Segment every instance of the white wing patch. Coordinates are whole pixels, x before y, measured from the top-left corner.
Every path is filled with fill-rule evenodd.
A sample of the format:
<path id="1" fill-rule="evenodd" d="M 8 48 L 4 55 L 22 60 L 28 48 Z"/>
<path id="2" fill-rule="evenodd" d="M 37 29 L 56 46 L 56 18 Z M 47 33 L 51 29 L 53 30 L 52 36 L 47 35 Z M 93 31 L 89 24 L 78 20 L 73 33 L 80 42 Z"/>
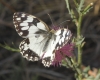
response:
<path id="1" fill-rule="evenodd" d="M 26 13 L 20 12 L 16 12 L 18 13 L 14 13 L 13 20 L 13 22 L 15 26 L 15 28 L 18 33 L 21 37 L 25 38 L 27 39 L 25 39 L 21 42 L 19 46 L 20 50 L 21 53 L 23 57 L 27 59 L 27 60 L 34 61 L 42 60 L 42 62 L 44 65 L 45 66 L 49 67 L 52 63 L 55 57 L 55 51 L 61 48 L 69 41 L 71 37 L 71 33 L 70 30 L 63 28 L 56 31 L 52 32 L 46 24 L 42 21 L 34 16 L 30 15 Z"/>

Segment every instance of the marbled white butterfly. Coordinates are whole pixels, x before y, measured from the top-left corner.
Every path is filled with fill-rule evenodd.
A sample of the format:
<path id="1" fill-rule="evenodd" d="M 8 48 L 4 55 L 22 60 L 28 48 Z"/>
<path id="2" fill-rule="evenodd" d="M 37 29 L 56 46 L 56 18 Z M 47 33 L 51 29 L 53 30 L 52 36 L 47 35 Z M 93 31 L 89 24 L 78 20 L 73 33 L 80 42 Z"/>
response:
<path id="1" fill-rule="evenodd" d="M 52 63 L 55 57 L 55 51 L 59 49 L 65 45 L 69 40 L 70 39 L 72 34 L 71 35 L 71 31 L 65 28 L 57 29 L 59 30 L 50 29 L 43 21 L 36 17 L 26 13 L 20 12 L 16 12 L 15 14 L 14 12 L 13 18 L 13 22 L 16 30 L 20 37 L 21 36 L 22 38 L 26 38 L 20 43 L 19 48 L 20 48 L 20 52 L 24 58 L 25 57 L 27 60 L 34 61 L 42 60 L 43 65 L 49 67 Z"/>

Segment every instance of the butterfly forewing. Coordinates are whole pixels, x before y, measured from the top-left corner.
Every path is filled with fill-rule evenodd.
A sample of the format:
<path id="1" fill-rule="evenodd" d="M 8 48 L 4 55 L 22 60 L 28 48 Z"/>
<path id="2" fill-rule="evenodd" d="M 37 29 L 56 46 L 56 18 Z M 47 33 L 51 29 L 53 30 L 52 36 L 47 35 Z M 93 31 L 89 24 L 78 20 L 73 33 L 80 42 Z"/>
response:
<path id="1" fill-rule="evenodd" d="M 61 48 L 68 42 L 71 37 L 71 33 L 70 30 L 63 28 L 53 32 L 51 31 L 50 30 L 48 26 L 42 21 L 36 17 L 28 14 L 26 13 L 20 12 L 16 12 L 18 13 L 14 13 L 13 20 L 15 27 L 16 30 L 21 37 L 25 38 L 27 39 L 25 39 L 21 42 L 19 46 L 21 54 L 23 54 L 21 55 L 27 59 L 27 60 L 34 61 L 42 60 L 42 63 L 45 65 L 43 66 L 47 66 L 49 67 L 52 63 L 55 57 L 55 51 Z"/>
<path id="2" fill-rule="evenodd" d="M 61 48 L 66 44 L 67 44 L 67 43 L 70 39 L 72 35 L 70 30 L 69 29 L 61 28 L 63 29 L 59 29 L 59 30 L 55 32 L 56 38 L 55 43 L 56 41 L 55 45 L 56 43 L 55 49 L 57 50 Z"/>
<path id="3" fill-rule="evenodd" d="M 50 31 L 49 30 L 49 29 L 45 23 L 39 19 L 34 16 L 30 15 L 26 13 L 20 12 L 16 12 L 15 14 L 14 12 L 13 18 L 13 22 L 15 26 L 16 30 L 20 36 L 25 37 L 23 38 L 27 38 L 33 36 L 33 34 L 38 33 L 42 33 Z"/>

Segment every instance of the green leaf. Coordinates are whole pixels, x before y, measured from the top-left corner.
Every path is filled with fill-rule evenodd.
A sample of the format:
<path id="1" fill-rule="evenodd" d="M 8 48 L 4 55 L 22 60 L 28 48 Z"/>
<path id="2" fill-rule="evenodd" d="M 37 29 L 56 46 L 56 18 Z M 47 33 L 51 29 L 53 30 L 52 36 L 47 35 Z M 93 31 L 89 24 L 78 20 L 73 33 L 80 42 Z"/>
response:
<path id="1" fill-rule="evenodd" d="M 0 44 L 0 46 L 6 49 L 11 51 L 20 52 L 19 49 L 16 49 L 11 47 L 5 43 L 5 45 Z"/>
<path id="2" fill-rule="evenodd" d="M 84 5 L 84 0 L 80 0 L 80 3 L 78 7 L 78 12 L 80 13 L 82 11 L 83 3 Z"/>
<path id="3" fill-rule="evenodd" d="M 99 72 L 94 80 L 100 80 L 100 74 Z"/>

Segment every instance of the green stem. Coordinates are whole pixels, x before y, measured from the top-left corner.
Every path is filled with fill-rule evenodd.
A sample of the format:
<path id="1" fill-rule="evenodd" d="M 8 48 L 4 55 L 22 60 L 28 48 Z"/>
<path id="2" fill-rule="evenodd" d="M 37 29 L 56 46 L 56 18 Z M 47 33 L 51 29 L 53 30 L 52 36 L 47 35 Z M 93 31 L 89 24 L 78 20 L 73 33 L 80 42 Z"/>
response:
<path id="1" fill-rule="evenodd" d="M 77 8 L 78 6 L 78 4 L 76 0 L 73 0 L 76 6 Z"/>
<path id="2" fill-rule="evenodd" d="M 80 40 L 81 38 L 81 26 L 83 14 L 81 12 L 79 15 L 77 30 L 77 39 Z M 81 44 L 78 44 L 78 64 L 81 65 L 82 60 L 81 56 L 82 58 L 82 51 Z"/>
<path id="3" fill-rule="evenodd" d="M 81 38 L 81 26 L 83 15 L 82 13 L 79 13 L 79 16 L 77 28 L 77 40 L 80 40 Z M 81 44 L 78 44 L 78 48 L 77 46 L 78 50 L 78 67 L 81 68 L 82 60 L 82 49 Z M 78 78 L 78 80 L 82 80 L 82 77 L 81 70 L 79 70 L 80 75 L 79 73 Z"/>
<path id="4" fill-rule="evenodd" d="M 73 9 L 70 8 L 69 1 L 67 0 L 65 0 L 67 9 L 68 9 L 69 15 L 70 13 L 72 20 L 73 18 L 73 23 L 74 21 L 77 27 L 77 22 L 78 22 Z M 77 6 L 78 4 L 76 1 L 76 0 L 74 0 L 74 3 L 75 1 Z"/>
<path id="5" fill-rule="evenodd" d="M 82 58 L 82 46 L 84 38 L 82 38 L 81 33 L 81 27 L 83 15 L 84 15 L 92 8 L 93 4 L 94 3 L 89 4 L 86 8 L 83 9 L 84 0 L 80 0 L 80 4 L 79 5 L 78 0 L 73 0 L 75 4 L 79 17 L 77 18 L 75 15 L 75 11 L 72 9 L 71 8 L 68 0 L 64 0 L 66 1 L 66 6 L 70 15 L 72 16 L 70 17 L 74 20 L 72 21 L 76 23 L 75 24 L 77 27 L 77 32 L 76 43 L 79 42 L 77 45 L 78 54 L 78 58 L 77 63 L 79 65 L 74 64 L 74 62 L 72 63 L 76 72 L 76 79 L 78 80 L 82 80 L 82 74 L 81 70 Z M 81 42 L 80 43 L 80 41 L 81 41 Z"/>
<path id="6" fill-rule="evenodd" d="M 20 52 L 19 49 L 16 49 L 11 47 L 6 44 L 4 45 L 0 44 L 0 46 L 6 49 L 11 51 Z"/>

